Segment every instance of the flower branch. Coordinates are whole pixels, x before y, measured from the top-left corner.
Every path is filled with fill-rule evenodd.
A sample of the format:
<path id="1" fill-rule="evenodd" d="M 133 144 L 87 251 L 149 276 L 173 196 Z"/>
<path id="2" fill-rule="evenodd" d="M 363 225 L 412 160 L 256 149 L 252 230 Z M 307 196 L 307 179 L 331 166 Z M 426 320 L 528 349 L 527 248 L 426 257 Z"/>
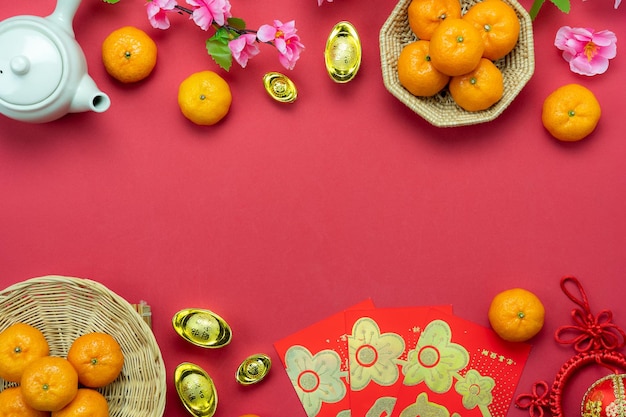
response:
<path id="1" fill-rule="evenodd" d="M 165 30 L 170 27 L 169 13 L 187 14 L 192 21 L 204 31 L 214 29 L 214 34 L 206 42 L 207 52 L 218 65 L 228 72 L 234 59 L 243 69 L 247 66 L 249 59 L 257 55 L 260 51 L 258 44 L 263 43 L 273 46 L 277 50 L 279 62 L 287 69 L 293 69 L 305 47 L 300 40 L 293 20 L 285 23 L 279 20 L 274 20 L 272 24 L 263 24 L 256 30 L 247 28 L 244 19 L 232 17 L 230 0 L 186 0 L 188 7 L 179 5 L 176 0 L 148 0 L 146 7 L 147 16 L 151 25 L 155 28 Z M 113 5 L 121 0 L 102 0 Z"/>

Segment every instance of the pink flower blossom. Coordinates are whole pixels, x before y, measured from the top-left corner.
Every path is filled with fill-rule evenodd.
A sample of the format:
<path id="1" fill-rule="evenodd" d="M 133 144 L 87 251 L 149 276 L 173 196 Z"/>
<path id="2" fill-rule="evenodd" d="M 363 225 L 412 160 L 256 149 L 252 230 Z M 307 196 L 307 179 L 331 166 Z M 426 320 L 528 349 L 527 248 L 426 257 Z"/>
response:
<path id="1" fill-rule="evenodd" d="M 570 70 L 575 73 L 589 76 L 603 73 L 608 69 L 609 59 L 616 57 L 616 35 L 612 32 L 608 30 L 604 30 L 597 32 L 589 28 L 574 28 L 567 26 L 563 26 L 557 32 L 554 45 L 559 49 L 563 51 L 562 57 L 570 64 Z"/>
<path id="2" fill-rule="evenodd" d="M 176 0 L 151 0 L 146 3 L 147 14 L 149 21 L 154 28 L 163 29 L 168 29 L 170 26 L 170 22 L 168 18 L 166 12 L 174 9 L 177 4 Z"/>
<path id="3" fill-rule="evenodd" d="M 185 0 L 188 4 L 194 7 L 191 17 L 198 26 L 207 31 L 214 21 L 217 25 L 222 26 L 226 23 L 227 18 L 232 17 L 230 10 L 231 6 L 229 0 Z"/>
<path id="4" fill-rule="evenodd" d="M 239 37 L 233 40 L 229 41 L 228 45 L 234 59 L 242 68 L 246 67 L 248 60 L 258 54 L 260 51 L 256 43 L 256 34 L 248 33 L 239 36 Z"/>
<path id="5" fill-rule="evenodd" d="M 300 37 L 296 34 L 295 21 L 290 21 L 284 24 L 278 20 L 274 20 L 273 25 L 262 25 L 257 32 L 257 38 L 262 42 L 273 42 L 279 53 L 279 61 L 286 69 L 293 69 L 301 53 L 304 49 L 304 45 L 300 41 Z"/>

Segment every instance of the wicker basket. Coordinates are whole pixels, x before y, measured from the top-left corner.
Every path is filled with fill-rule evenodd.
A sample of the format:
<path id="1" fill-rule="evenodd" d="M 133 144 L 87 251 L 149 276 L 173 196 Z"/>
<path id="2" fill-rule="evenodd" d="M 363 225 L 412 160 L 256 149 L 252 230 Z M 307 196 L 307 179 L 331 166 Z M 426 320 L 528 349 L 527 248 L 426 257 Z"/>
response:
<path id="1" fill-rule="evenodd" d="M 164 413 L 166 394 L 165 367 L 159 348 L 151 330 L 129 303 L 97 282 L 83 279 L 54 276 L 29 279 L 0 291 L 0 331 L 17 322 L 28 323 L 41 330 L 49 342 L 51 355 L 65 357 L 73 340 L 84 333 L 99 331 L 113 335 L 121 346 L 125 357 L 125 362 L 121 374 L 114 382 L 99 390 L 108 400 L 110 417 L 161 417 Z M 0 378 L 0 390 L 16 385 Z"/>
<path id="2" fill-rule="evenodd" d="M 504 92 L 501 100 L 488 109 L 476 112 L 468 112 L 457 105 L 450 95 L 447 89 L 432 97 L 417 97 L 408 92 L 399 82 L 397 70 L 397 63 L 400 53 L 405 45 L 418 39 L 409 28 L 407 10 L 411 0 L 400 0 L 383 26 L 380 32 L 380 47 L 383 81 L 388 91 L 406 105 L 433 125 L 439 127 L 450 127 L 477 124 L 493 120 L 501 114 L 510 104 L 530 79 L 533 74 L 535 66 L 534 53 L 534 45 L 531 19 L 525 9 L 515 0 L 503 0 L 514 8 L 520 20 L 520 34 L 517 46 L 505 57 L 495 62 L 496 66 L 502 71 L 504 80 Z M 464 13 L 478 0 L 461 0 L 462 12 Z"/>

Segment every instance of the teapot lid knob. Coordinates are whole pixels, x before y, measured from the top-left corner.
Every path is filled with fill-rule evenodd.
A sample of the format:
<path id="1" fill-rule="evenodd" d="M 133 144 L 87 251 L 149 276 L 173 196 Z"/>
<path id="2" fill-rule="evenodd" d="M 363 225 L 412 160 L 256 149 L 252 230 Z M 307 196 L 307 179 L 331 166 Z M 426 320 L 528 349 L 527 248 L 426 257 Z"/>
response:
<path id="1" fill-rule="evenodd" d="M 27 57 L 22 55 L 19 55 L 12 58 L 10 62 L 10 67 L 13 73 L 20 75 L 24 75 L 29 72 L 30 66 L 30 61 Z"/>

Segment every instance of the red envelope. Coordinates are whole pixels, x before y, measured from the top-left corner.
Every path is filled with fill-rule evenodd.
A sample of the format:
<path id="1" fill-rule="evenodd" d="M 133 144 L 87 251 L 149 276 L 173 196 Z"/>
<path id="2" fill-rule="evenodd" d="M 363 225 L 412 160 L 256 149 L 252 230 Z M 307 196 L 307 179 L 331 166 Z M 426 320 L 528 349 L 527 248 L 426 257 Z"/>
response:
<path id="1" fill-rule="evenodd" d="M 505 417 L 509 408 L 517 385 L 530 351 L 530 345 L 523 343 L 509 343 L 498 337 L 492 330 L 452 315 L 433 309 L 415 347 L 407 356 L 407 360 L 402 369 L 401 385 L 391 417 L 414 417 L 428 415 L 447 417 L 457 414 L 466 417 Z"/>
<path id="2" fill-rule="evenodd" d="M 348 372 L 348 348 L 344 312 L 342 311 L 275 343 L 274 346 L 281 360 L 308 417 L 335 417 L 342 412 L 347 413 L 350 409 L 349 384 L 347 380 Z M 349 308 L 361 310 L 374 308 L 373 302 L 369 299 Z"/>
<path id="3" fill-rule="evenodd" d="M 394 404 L 398 391 L 402 384 L 402 363 L 406 362 L 406 354 L 414 348 L 422 330 L 426 324 L 433 306 L 375 309 L 365 311 L 351 310 L 345 312 L 349 351 L 350 391 L 351 417 L 364 417 L 368 414 L 378 416 L 389 416 Z M 451 314 L 452 306 L 437 307 L 443 312 Z"/>

